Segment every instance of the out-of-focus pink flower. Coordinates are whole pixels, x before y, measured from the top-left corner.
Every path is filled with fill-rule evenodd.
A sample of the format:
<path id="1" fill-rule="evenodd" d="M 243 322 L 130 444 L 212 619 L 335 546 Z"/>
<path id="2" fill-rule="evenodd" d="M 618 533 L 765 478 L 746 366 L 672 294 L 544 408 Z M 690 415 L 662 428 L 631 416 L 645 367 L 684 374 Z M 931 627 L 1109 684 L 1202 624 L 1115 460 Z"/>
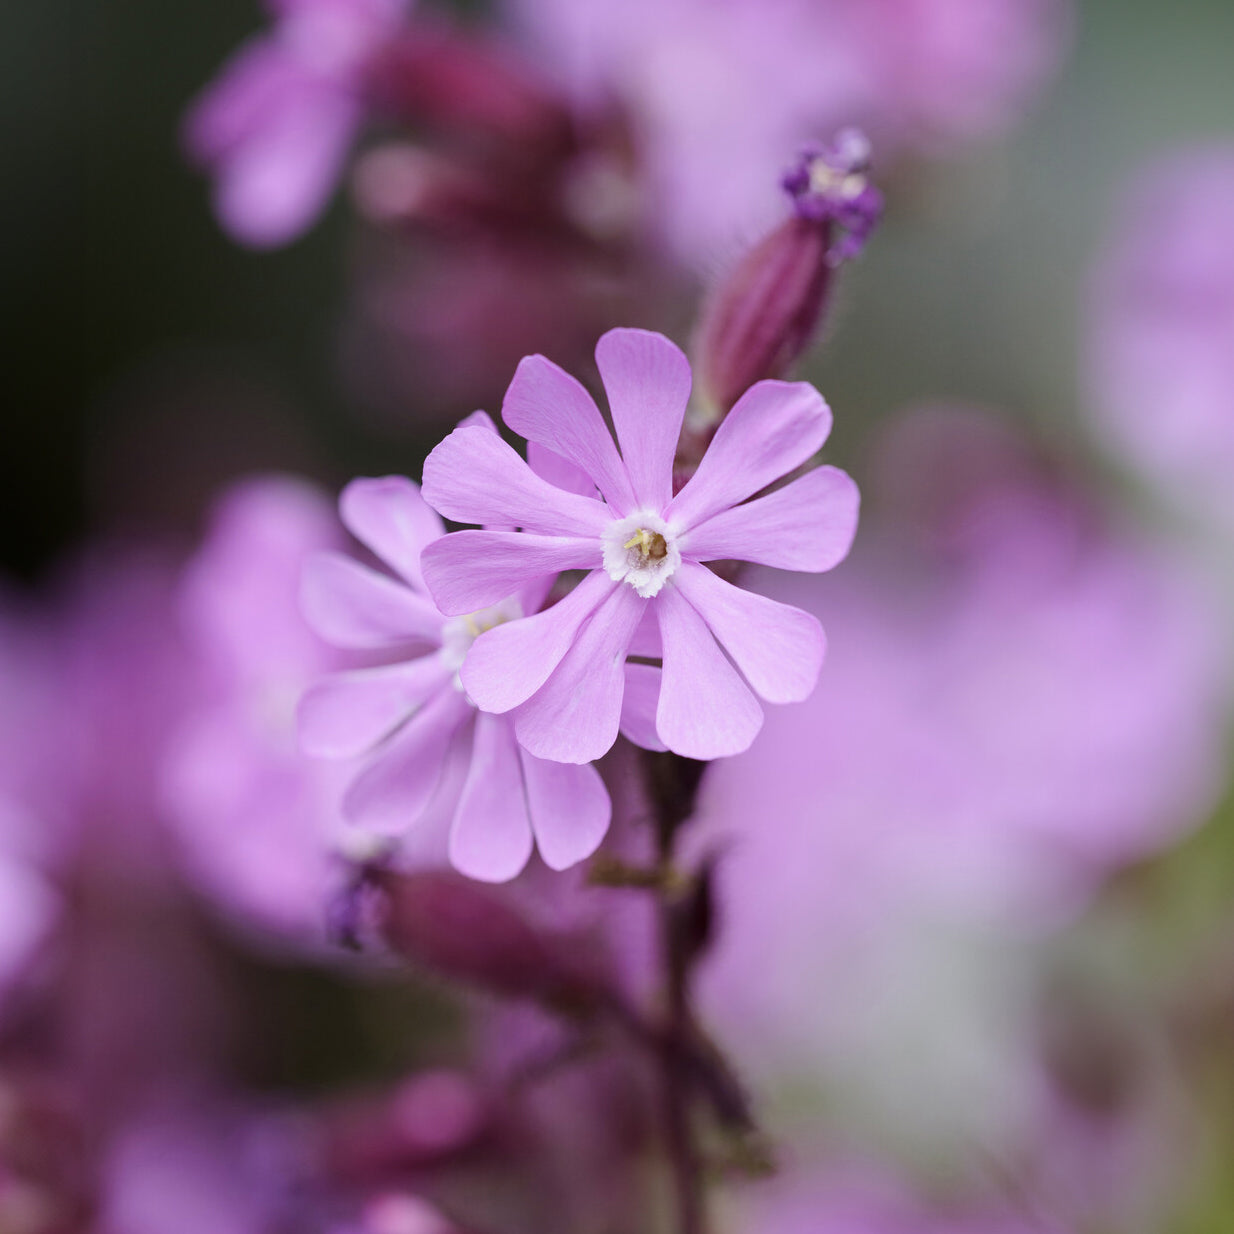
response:
<path id="1" fill-rule="evenodd" d="M 45 876 L 27 857 L 12 851 L 10 846 L 20 847 L 34 820 L 17 805 L 0 796 L 0 1017 L 4 1008 L 4 993 L 13 981 L 22 975 L 39 946 L 49 934 L 59 915 L 60 899 Z"/>
<path id="2" fill-rule="evenodd" d="M 725 1234 L 1063 1234 L 1063 1228 L 1037 1213 L 1017 1212 L 1012 1206 L 986 1202 L 942 1205 L 914 1197 L 896 1180 L 872 1166 L 809 1165 L 803 1161 L 777 1179 L 740 1190 L 723 1226 Z"/>
<path id="3" fill-rule="evenodd" d="M 163 1234 L 172 1229 L 189 1234 L 267 1234 L 270 1230 L 305 1231 L 326 1229 L 328 1215 L 341 1206 L 341 1199 L 322 1189 L 312 1171 L 312 1156 L 305 1130 L 308 1124 L 291 1112 L 254 1106 L 212 1088 L 168 1090 L 117 1127 L 100 1148 L 100 1234 Z"/>
<path id="4" fill-rule="evenodd" d="M 1174 504 L 1234 522 L 1234 146 L 1216 146 L 1171 154 L 1143 170 L 1096 271 L 1091 321 L 1090 386 L 1098 430 L 1116 453 L 1163 490 Z"/>
<path id="5" fill-rule="evenodd" d="M 358 1220 L 339 1227 L 334 1234 L 462 1234 L 458 1227 L 422 1198 L 405 1192 L 391 1191 L 376 1197 L 366 1204 Z"/>
<path id="6" fill-rule="evenodd" d="M 62 760 L 50 778 L 51 810 L 65 849 L 58 860 L 104 867 L 120 881 L 164 882 L 172 863 L 162 812 L 160 778 L 171 735 L 198 696 L 200 680 L 176 619 L 177 560 L 157 546 L 98 547 L 71 569 L 54 597 L 49 630 L 55 646 L 53 685 Z"/>
<path id="7" fill-rule="evenodd" d="M 462 683 L 481 710 L 510 715 L 520 744 L 539 757 L 574 763 L 600 757 L 613 745 L 620 727 L 638 744 L 709 759 L 746 750 L 763 722 L 755 692 L 771 702 L 798 702 L 812 691 L 824 654 L 823 632 L 815 617 L 734 587 L 701 563 L 721 559 L 752 560 L 789 569 L 825 571 L 844 559 L 855 529 L 859 495 L 847 474 L 825 466 L 758 500 L 746 500 L 811 459 L 828 436 L 832 415 L 816 389 L 804 383 L 761 382 L 750 389 L 722 422 L 695 473 L 679 493 L 673 494 L 673 463 L 691 385 L 690 365 L 678 348 L 660 334 L 623 328 L 603 335 L 596 353 L 622 452 L 581 384 L 540 355 L 523 360 L 507 393 L 502 412 L 506 425 L 586 477 L 568 489 L 545 481 L 493 433 L 462 426 L 436 448 L 425 463 L 425 497 L 445 518 L 521 528 L 521 532 L 478 530 L 446 535 L 424 552 L 425 578 L 443 612 L 460 613 L 491 603 L 514 588 L 571 568 L 590 571 L 576 588 L 551 609 L 494 628 L 477 639 L 461 671 Z M 625 661 L 633 653 L 663 656 L 663 669 Z"/>
<path id="8" fill-rule="evenodd" d="M 255 247 L 271 247 L 293 240 L 316 219 L 333 191 L 365 115 L 364 76 L 373 57 L 402 21 L 410 0 L 268 0 L 276 25 L 272 31 L 245 44 L 193 106 L 185 125 L 184 140 L 192 158 L 215 177 L 215 207 L 221 223 L 236 239 Z"/>
<path id="9" fill-rule="evenodd" d="M 392 578 L 340 554 L 321 554 L 305 568 L 303 612 L 321 636 L 339 646 L 384 654 L 395 662 L 331 677 L 307 692 L 299 708 L 301 744 L 309 754 L 330 758 L 371 756 L 347 788 L 341 808 L 350 821 L 377 834 L 403 837 L 404 851 L 414 853 L 438 844 L 447 825 L 449 858 L 462 873 L 492 882 L 512 878 L 525 866 L 535 843 L 547 864 L 562 869 L 592 854 L 607 830 L 611 813 L 608 795 L 595 767 L 548 762 L 520 748 L 509 718 L 478 712 L 457 679 L 479 634 L 538 610 L 555 576 L 512 581 L 508 588 L 452 618 L 444 616 L 425 591 L 420 562 L 421 550 L 444 534 L 444 526 L 409 479 L 391 477 L 354 481 L 343 493 L 339 509 L 346 527 L 395 574 Z M 490 421 L 461 430 L 506 451 Z"/>
<path id="10" fill-rule="evenodd" d="M 179 597 L 182 620 L 203 677 L 200 699 L 183 721 L 169 750 L 163 781 L 167 812 L 175 828 L 187 874 L 205 894 L 245 922 L 292 941 L 323 941 L 328 901 L 341 884 L 342 863 L 337 850 L 344 837 L 339 808 L 347 768 L 303 757 L 296 740 L 295 708 L 301 694 L 323 674 L 344 667 L 349 661 L 310 631 L 299 611 L 300 576 L 310 554 L 344 545 L 329 499 L 308 483 L 283 476 L 241 481 L 218 501 L 205 542 L 185 570 Z"/>
<path id="11" fill-rule="evenodd" d="M 0 776 L 0 1015 L 3 1011 L 3 992 L 26 970 L 29 961 L 48 934 L 58 915 L 59 901 L 46 876 L 47 859 L 56 849 L 47 818 L 41 812 L 48 804 L 54 748 L 53 702 L 49 695 L 50 647 L 36 629 L 34 614 L 5 595 L 0 598 Z"/>
<path id="12" fill-rule="evenodd" d="M 931 150 L 999 130 L 1012 121 L 1059 61 L 1069 12 L 1062 0 L 735 0 L 719 4 L 703 0 L 509 0 L 509 6 L 586 104 L 613 97 L 629 108 L 647 166 L 655 218 L 675 250 L 705 266 L 772 219 L 779 166 L 802 144 L 850 123 L 862 126 L 882 150 Z"/>
<path id="13" fill-rule="evenodd" d="M 704 787 L 705 836 L 730 838 L 718 885 L 726 933 L 703 975 L 701 995 L 722 1032 L 762 1074 L 826 1073 L 837 1041 L 909 1021 L 913 998 L 935 999 L 944 1018 L 912 1038 L 918 1056 L 932 1039 L 963 1070 L 995 1078 L 1007 1109 L 1030 1094 L 1006 1067 L 986 1061 L 953 1021 L 965 988 L 1002 989 L 1005 955 L 992 964 L 989 943 L 953 948 L 932 976 L 919 950 L 926 920 L 963 935 L 963 922 L 984 922 L 981 937 L 1052 923 L 1084 901 L 1107 872 L 1162 847 L 1208 815 L 1221 781 L 1225 659 L 1212 605 L 1176 568 L 1134 537 L 1105 528 L 1061 488 L 1040 485 L 1025 462 L 1018 481 L 1011 460 L 983 459 L 977 474 L 998 466 L 1000 482 L 982 489 L 934 464 L 917 436 L 913 464 L 939 480 L 931 517 L 917 501 L 907 522 L 865 542 L 842 579 L 819 581 L 763 575 L 757 582 L 772 595 L 827 614 L 832 644 L 824 687 L 802 707 L 775 712 L 748 754 L 713 767 Z M 1003 1006 L 978 1013 L 973 1032 L 1003 1049 L 1021 1016 L 1019 992 L 1007 989 Z M 972 415 L 936 421 L 933 431 L 959 455 L 982 427 Z M 879 955 L 890 957 L 891 978 L 880 984 Z"/>

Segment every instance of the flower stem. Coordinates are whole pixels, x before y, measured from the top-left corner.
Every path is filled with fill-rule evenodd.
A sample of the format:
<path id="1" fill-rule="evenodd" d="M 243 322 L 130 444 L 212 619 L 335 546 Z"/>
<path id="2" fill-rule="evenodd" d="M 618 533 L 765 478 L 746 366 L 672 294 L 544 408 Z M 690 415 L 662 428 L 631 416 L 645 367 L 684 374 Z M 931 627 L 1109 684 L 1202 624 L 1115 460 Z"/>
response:
<path id="1" fill-rule="evenodd" d="M 665 1025 L 659 1054 L 661 1107 L 665 1147 L 672 1183 L 677 1234 L 705 1234 L 707 1228 L 704 1179 L 701 1156 L 696 1141 L 691 1113 L 693 1085 L 682 1058 L 681 1044 L 693 1039 L 693 1019 L 689 1003 L 689 980 L 692 955 L 689 938 L 682 930 L 672 878 L 676 836 L 680 825 L 690 817 L 703 766 L 670 754 L 649 756 L 646 766 L 649 794 L 655 815 L 658 865 L 663 874 L 656 892 L 659 933 L 665 988 Z"/>

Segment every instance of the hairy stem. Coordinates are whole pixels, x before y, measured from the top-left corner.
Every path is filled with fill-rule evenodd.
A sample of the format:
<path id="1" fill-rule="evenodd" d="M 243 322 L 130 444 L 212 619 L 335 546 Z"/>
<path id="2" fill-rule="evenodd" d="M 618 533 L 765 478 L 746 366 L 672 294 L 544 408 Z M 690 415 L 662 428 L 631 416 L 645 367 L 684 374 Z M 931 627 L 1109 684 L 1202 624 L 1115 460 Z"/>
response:
<path id="1" fill-rule="evenodd" d="M 651 755 L 647 763 L 647 782 L 656 824 L 658 864 L 662 875 L 657 893 L 658 922 L 665 986 L 665 1026 L 659 1055 L 661 1107 L 666 1154 L 671 1174 L 676 1218 L 676 1234 L 705 1234 L 707 1223 L 702 1159 L 695 1138 L 691 1107 L 694 1087 L 679 1044 L 692 1040 L 693 1021 L 689 1003 L 689 983 L 691 960 L 689 939 L 682 930 L 671 877 L 678 827 L 690 816 L 701 775 L 701 766 L 673 755 Z"/>

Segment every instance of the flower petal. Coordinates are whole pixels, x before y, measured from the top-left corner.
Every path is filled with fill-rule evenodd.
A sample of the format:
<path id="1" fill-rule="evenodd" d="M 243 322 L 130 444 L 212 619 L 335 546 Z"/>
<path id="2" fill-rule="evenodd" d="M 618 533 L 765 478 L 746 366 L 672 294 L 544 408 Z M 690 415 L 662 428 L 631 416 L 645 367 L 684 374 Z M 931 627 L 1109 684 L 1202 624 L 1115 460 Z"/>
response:
<path id="1" fill-rule="evenodd" d="M 753 562 L 781 569 L 815 572 L 828 571 L 845 558 L 851 546 L 857 526 L 860 497 L 856 484 L 846 473 L 829 465 L 814 470 L 769 495 L 722 511 L 694 528 L 683 537 L 682 552 L 696 561 L 727 559 Z"/>
<path id="2" fill-rule="evenodd" d="M 463 615 L 500 602 L 533 581 L 568 569 L 598 569 L 602 564 L 602 546 L 598 538 L 556 537 L 513 532 L 466 530 L 445 536 L 425 550 L 423 564 L 426 580 L 433 599 L 444 614 Z"/>
<path id="3" fill-rule="evenodd" d="M 633 486 L 635 497 L 641 507 L 660 512 L 672 498 L 673 463 L 692 384 L 690 364 L 680 349 L 665 336 L 647 330 L 622 328 L 610 330 L 598 341 L 596 356 L 623 458 Z"/>
<path id="4" fill-rule="evenodd" d="M 382 835 L 396 835 L 416 823 L 433 796 L 448 749 L 460 725 L 470 715 L 470 706 L 459 691 L 447 686 L 438 692 L 376 753 L 345 792 L 342 804 L 343 816 L 353 824 Z"/>
<path id="5" fill-rule="evenodd" d="M 520 749 L 528 805 L 537 847 L 544 862 L 553 870 L 564 870 L 591 856 L 605 837 L 611 818 L 611 802 L 602 778 L 594 765 L 573 765 L 538 759 L 524 749 Z"/>
<path id="6" fill-rule="evenodd" d="M 685 561 L 673 579 L 680 591 L 700 615 L 756 692 L 770 703 L 801 702 L 813 692 L 822 664 L 826 644 L 821 624 L 812 614 L 724 582 L 705 566 Z"/>
<path id="7" fill-rule="evenodd" d="M 662 670 L 657 666 L 626 662 L 625 668 L 625 691 L 623 696 L 620 731 L 632 743 L 644 749 L 663 751 L 668 749 L 656 731 L 656 718 L 661 686 Z"/>
<path id="8" fill-rule="evenodd" d="M 462 419 L 456 427 L 479 427 L 498 435 L 499 431 L 495 422 L 485 410 L 477 410 Z"/>
<path id="9" fill-rule="evenodd" d="M 601 533 L 612 517 L 601 502 L 558 489 L 535 474 L 518 454 L 497 435 L 477 426 L 454 429 L 429 455 L 424 466 L 423 494 L 426 501 L 443 516 L 459 522 L 516 526 L 532 533 L 595 536 Z"/>
<path id="10" fill-rule="evenodd" d="M 531 855 L 533 840 L 517 744 L 508 718 L 480 713 L 476 717 L 471 763 L 453 821 L 449 844 L 450 862 L 466 876 L 488 882 L 504 882 L 518 875 Z"/>
<path id="11" fill-rule="evenodd" d="M 361 103 L 346 90 L 308 75 L 288 77 L 282 94 L 259 124 L 220 158 L 216 165 L 215 210 L 223 226 L 236 240 L 256 248 L 268 248 L 288 243 L 307 229 L 324 209 L 339 180 L 362 117 Z"/>
<path id="12" fill-rule="evenodd" d="M 348 531 L 415 589 L 423 591 L 424 585 L 420 567 L 420 554 L 425 547 L 446 532 L 440 517 L 425 502 L 417 485 L 405 476 L 392 475 L 379 478 L 361 478 L 351 481 L 342 491 L 339 502 L 341 518 Z"/>
<path id="13" fill-rule="evenodd" d="M 527 445 L 527 463 L 536 474 L 559 489 L 595 499 L 598 495 L 596 485 L 583 470 L 538 442 L 530 441 Z"/>
<path id="14" fill-rule="evenodd" d="M 809 384 L 766 380 L 754 384 L 738 401 L 720 425 L 697 470 L 668 507 L 665 515 L 684 529 L 690 529 L 723 510 L 739 503 L 807 461 L 820 449 L 831 429 L 831 412 L 819 393 Z"/>
<path id="15" fill-rule="evenodd" d="M 748 748 L 761 728 L 763 716 L 760 704 L 717 645 L 705 623 L 675 585 L 669 585 L 657 596 L 657 609 L 664 645 L 664 664 L 656 727 L 660 738 L 669 749 L 686 757 L 707 760 L 739 754 Z"/>
<path id="16" fill-rule="evenodd" d="M 543 687 L 515 711 L 515 729 L 521 745 L 535 756 L 560 762 L 585 763 L 599 758 L 611 748 L 618 734 L 625 680 L 623 669 L 627 648 L 647 603 L 632 588 L 619 584 L 596 610 Z"/>
<path id="17" fill-rule="evenodd" d="M 359 649 L 385 648 L 415 642 L 439 644 L 443 617 L 426 597 L 418 596 L 405 585 L 379 573 L 340 553 L 322 552 L 307 559 L 301 584 L 301 608 L 310 626 L 325 640 L 340 647 Z"/>
<path id="18" fill-rule="evenodd" d="M 663 650 L 658 620 L 653 606 L 648 606 L 631 642 L 627 655 L 651 659 L 662 659 Z"/>
<path id="19" fill-rule="evenodd" d="M 535 355 L 522 359 L 503 401 L 502 416 L 508 427 L 531 442 L 536 442 L 581 468 L 594 482 L 619 517 L 635 508 L 629 474 L 595 403 L 580 382 L 543 356 Z"/>
<path id="20" fill-rule="evenodd" d="M 614 583 L 601 571 L 595 571 L 584 578 L 577 587 L 551 608 L 529 617 L 499 625 L 479 636 L 472 645 L 460 671 L 461 681 L 469 696 L 482 711 L 503 713 L 521 704 L 542 687 L 569 649 L 580 627 L 619 584 Z"/>
<path id="21" fill-rule="evenodd" d="M 301 752 L 314 757 L 351 757 L 369 750 L 407 720 L 428 697 L 448 685 L 453 675 L 435 652 L 410 661 L 336 674 L 314 685 L 302 696 L 296 715 Z"/>

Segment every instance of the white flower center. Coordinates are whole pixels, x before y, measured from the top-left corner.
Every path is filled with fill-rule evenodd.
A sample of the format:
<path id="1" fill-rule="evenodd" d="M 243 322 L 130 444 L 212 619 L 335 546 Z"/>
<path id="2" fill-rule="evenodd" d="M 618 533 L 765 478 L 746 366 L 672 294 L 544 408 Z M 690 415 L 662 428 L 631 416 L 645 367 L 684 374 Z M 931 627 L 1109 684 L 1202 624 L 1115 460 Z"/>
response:
<path id="1" fill-rule="evenodd" d="M 834 168 L 821 159 L 817 159 L 811 165 L 809 171 L 810 189 L 821 196 L 836 197 L 843 201 L 853 201 L 864 192 L 868 185 L 868 178 L 862 173 Z"/>
<path id="2" fill-rule="evenodd" d="M 603 562 L 609 577 L 618 582 L 625 581 L 643 598 L 654 597 L 678 568 L 682 560 L 675 530 L 658 515 L 647 511 L 641 511 L 610 524 L 603 535 Z"/>
<path id="3" fill-rule="evenodd" d="M 448 621 L 443 626 L 440 656 L 444 664 L 455 673 L 455 688 L 462 689 L 457 673 L 476 638 L 487 631 L 503 623 L 520 618 L 524 615 L 520 601 L 516 597 L 511 597 L 494 606 Z"/>

